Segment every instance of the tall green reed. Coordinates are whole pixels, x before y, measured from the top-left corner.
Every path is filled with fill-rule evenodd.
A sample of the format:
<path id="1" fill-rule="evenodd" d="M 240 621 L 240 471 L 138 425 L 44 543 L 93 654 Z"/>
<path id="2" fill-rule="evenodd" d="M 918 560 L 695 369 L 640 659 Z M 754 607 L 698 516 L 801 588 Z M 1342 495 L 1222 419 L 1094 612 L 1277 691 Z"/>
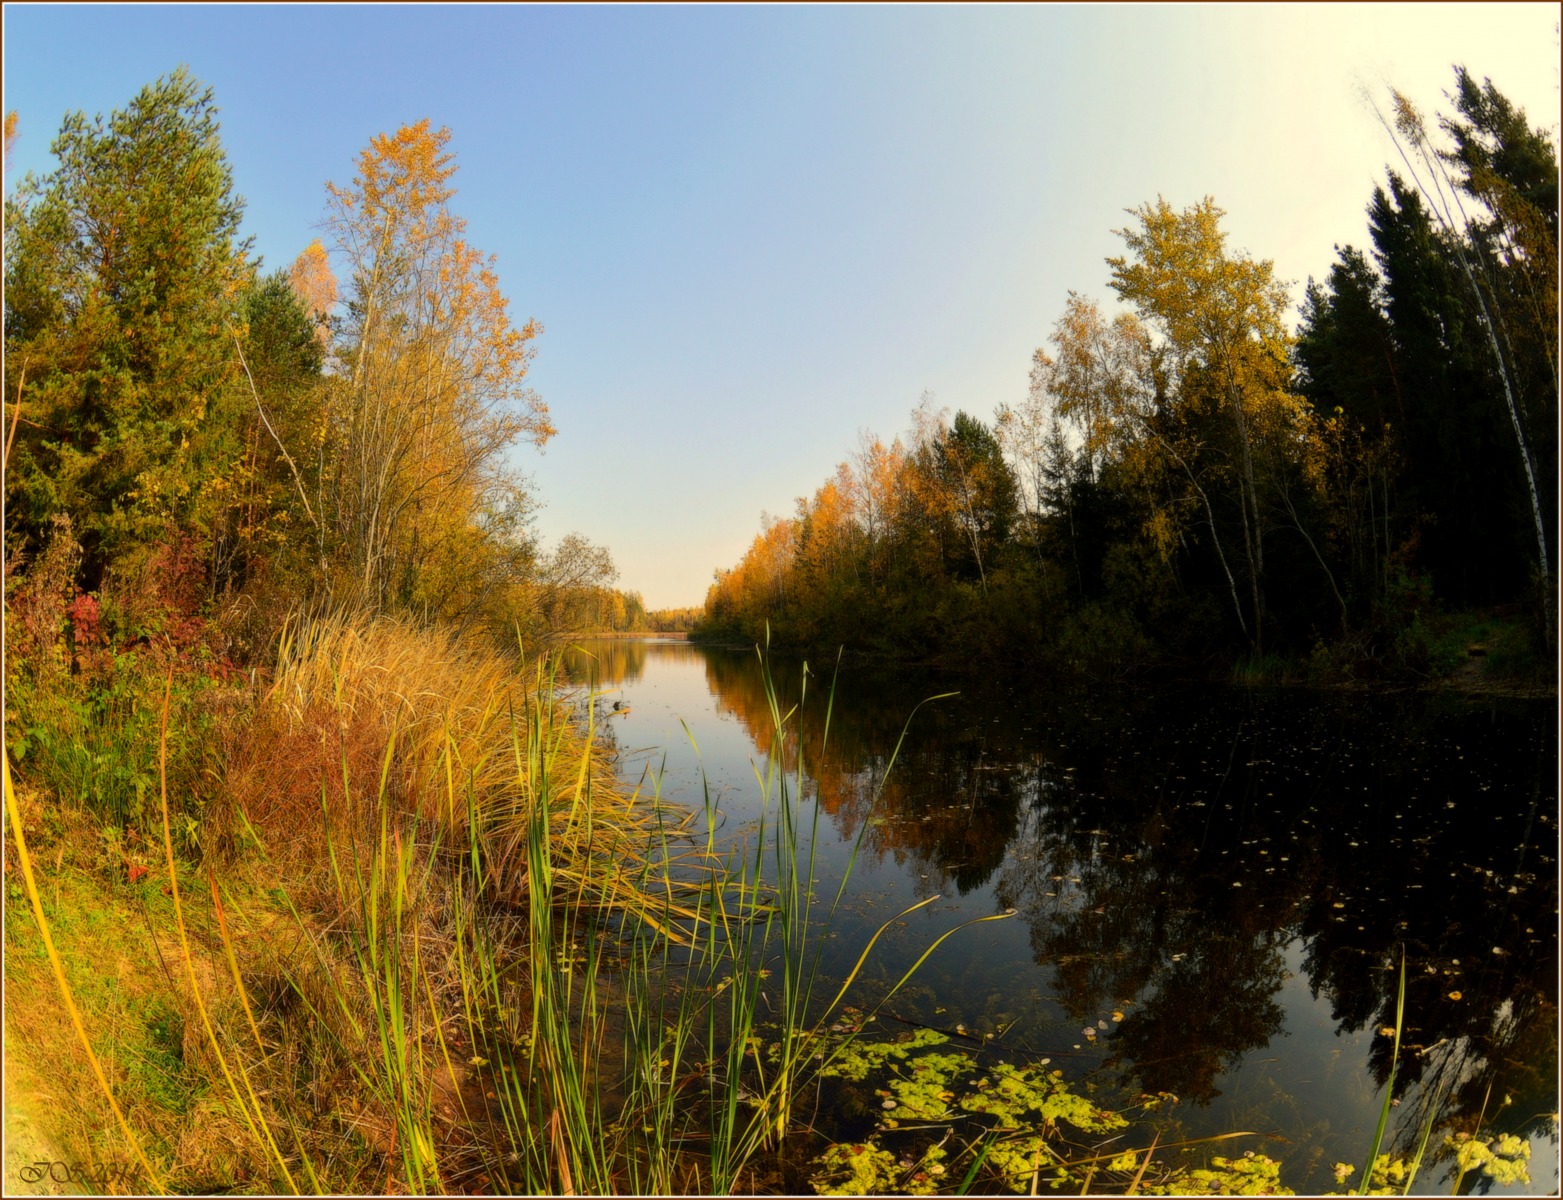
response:
<path id="1" fill-rule="evenodd" d="M 678 1150 L 697 1147 L 701 1189 L 717 1195 L 738 1190 L 760 1156 L 779 1148 L 792 1129 L 798 1099 L 853 1038 L 825 1036 L 880 938 L 894 923 L 937 897 L 921 899 L 879 926 L 841 980 L 826 980 L 823 954 L 869 826 L 863 821 L 829 903 L 821 901 L 818 889 L 819 806 L 804 804 L 809 768 L 800 727 L 807 714 L 812 673 L 803 665 L 797 704 L 784 709 L 767 653 L 757 650 L 772 726 L 771 742 L 754 770 L 759 801 L 757 821 L 746 839 L 724 850 L 714 840 L 719 817 L 708 783 L 702 783 L 703 840 L 677 828 L 689 851 L 674 854 L 667 840 L 643 861 L 669 879 L 676 866 L 694 867 L 683 879 L 700 889 L 695 917 L 679 922 L 685 939 L 645 938 L 632 941 L 634 968 L 626 972 L 627 1056 L 635 1089 L 628 1111 L 645 1139 L 636 1190 L 676 1191 Z M 938 938 L 878 1002 L 883 1004 L 901 989 L 939 944 L 967 925 L 1006 917 L 1002 914 L 966 923 Z M 819 753 L 827 751 L 836 685 L 834 674 L 824 699 Z M 886 766 L 887 778 L 910 728 L 913 710 Z"/>

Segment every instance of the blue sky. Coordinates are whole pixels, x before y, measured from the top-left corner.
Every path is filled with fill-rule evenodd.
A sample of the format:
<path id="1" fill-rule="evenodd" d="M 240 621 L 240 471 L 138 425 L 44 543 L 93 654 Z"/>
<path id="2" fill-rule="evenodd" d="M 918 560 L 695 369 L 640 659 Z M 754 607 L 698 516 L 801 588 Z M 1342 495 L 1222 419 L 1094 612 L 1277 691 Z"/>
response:
<path id="1" fill-rule="evenodd" d="M 1461 61 L 1555 131 L 1558 119 L 1559 5 L 951 6 L 59 6 L 5 6 L 4 108 L 20 113 L 12 173 L 49 169 L 48 145 L 66 111 L 108 112 L 181 62 L 214 89 L 248 229 L 269 268 L 288 264 L 317 232 L 328 180 L 345 181 L 368 138 L 425 117 L 451 129 L 460 168 L 455 206 L 474 244 L 495 255 L 514 318 L 544 325 L 532 378 L 560 431 L 544 451 L 517 454 L 544 501 L 537 525 L 548 542 L 574 530 L 612 550 L 621 578 L 653 607 L 700 602 L 715 568 L 733 565 L 758 529 L 761 512 L 786 513 L 848 454 L 860 429 L 895 436 L 923 393 L 984 418 L 1025 395 L 1030 359 L 1073 289 L 1107 299 L 1105 256 L 1119 252 L 1124 210 L 1162 195 L 1179 207 L 1211 194 L 1226 210 L 1230 239 L 1298 283 L 1328 271 L 1335 243 L 1365 243 L 1365 204 L 1395 152 L 1360 96 L 1394 84 L 1432 111 Z"/>

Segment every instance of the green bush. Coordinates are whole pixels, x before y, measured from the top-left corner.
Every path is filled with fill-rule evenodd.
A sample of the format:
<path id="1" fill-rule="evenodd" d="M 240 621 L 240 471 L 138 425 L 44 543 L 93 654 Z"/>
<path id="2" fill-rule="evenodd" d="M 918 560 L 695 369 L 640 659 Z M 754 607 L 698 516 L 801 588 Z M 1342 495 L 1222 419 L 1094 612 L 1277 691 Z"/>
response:
<path id="1" fill-rule="evenodd" d="M 36 672 L 27 665 L 8 671 L 7 749 L 18 774 L 62 801 L 84 806 L 110 825 L 152 833 L 160 822 L 159 748 L 166 673 L 152 651 L 105 651 L 91 673 Z M 219 685 L 202 673 L 176 670 L 169 698 L 168 739 L 169 796 L 176 834 L 188 842 L 196 839 L 201 811 L 202 781 L 216 724 L 210 695 Z"/>

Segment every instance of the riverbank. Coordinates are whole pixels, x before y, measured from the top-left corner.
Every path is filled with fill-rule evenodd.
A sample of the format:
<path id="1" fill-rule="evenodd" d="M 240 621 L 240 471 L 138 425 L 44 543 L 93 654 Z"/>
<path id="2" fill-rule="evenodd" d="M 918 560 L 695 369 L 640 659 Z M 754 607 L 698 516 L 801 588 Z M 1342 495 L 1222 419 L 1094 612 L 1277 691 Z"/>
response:
<path id="1" fill-rule="evenodd" d="M 689 640 L 691 635 L 688 631 L 631 630 L 633 631 L 617 631 L 583 632 L 564 636 L 571 640 L 605 639 L 609 640 L 626 639 L 654 639 L 680 641 Z"/>
<path id="2" fill-rule="evenodd" d="M 554 1191 L 565 1186 L 551 1158 L 568 1141 L 578 1159 L 601 1158 L 602 1131 L 575 1127 L 550 1146 L 513 1126 L 542 1129 L 570 1064 L 603 1031 L 575 1025 L 582 997 L 563 997 L 560 1023 L 541 1025 L 556 1072 L 499 1072 L 539 1030 L 536 1009 L 576 953 L 573 941 L 608 918 L 681 912 L 644 857 L 661 814 L 653 801 L 615 783 L 610 756 L 554 690 L 548 661 L 526 665 L 451 631 L 391 620 L 332 618 L 290 624 L 268 679 L 216 684 L 176 662 L 140 662 L 132 651 L 70 675 L 56 658 L 41 655 L 11 679 L 24 776 L 14 786 L 7 756 L 6 1047 L 8 1078 L 38 1082 L 8 1116 L 80 1191 L 323 1193 Z M 87 743 L 80 722 L 106 684 L 133 702 L 109 710 Z M 128 773 L 151 757 L 125 810 L 107 809 L 120 764 Z M 8 1194 L 49 1189 L 49 1178 L 8 1177 Z M 75 746 L 86 744 L 101 775 L 83 777 Z M 525 1143 L 538 1151 L 508 1164 L 498 1146 Z"/>
<path id="3" fill-rule="evenodd" d="M 993 649 L 956 655 L 940 650 L 900 653 L 883 646 L 800 646 L 781 640 L 771 643 L 774 651 L 819 662 L 839 660 L 862 668 L 909 667 L 947 671 L 955 675 L 979 673 L 1024 679 L 1042 673 L 1087 684 L 1140 682 L 1152 684 L 1233 683 L 1245 686 L 1299 686 L 1360 693 L 1417 690 L 1449 691 L 1472 696 L 1556 698 L 1559 678 L 1557 654 L 1546 650 L 1536 626 L 1514 605 L 1447 613 L 1428 610 L 1398 628 L 1381 627 L 1326 641 L 1320 638 L 1308 654 L 1212 655 L 1196 658 L 1154 653 L 1148 644 L 1127 644 L 1107 653 L 1096 643 L 1059 644 L 1014 657 Z M 730 631 L 695 630 L 689 637 L 695 645 L 752 650 L 757 644 Z"/>

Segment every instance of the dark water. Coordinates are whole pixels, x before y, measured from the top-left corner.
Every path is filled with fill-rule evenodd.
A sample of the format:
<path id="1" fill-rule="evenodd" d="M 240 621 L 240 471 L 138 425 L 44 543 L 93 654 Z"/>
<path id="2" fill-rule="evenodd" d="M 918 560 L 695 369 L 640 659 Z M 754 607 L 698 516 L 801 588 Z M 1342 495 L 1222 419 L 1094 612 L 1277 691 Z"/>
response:
<path id="1" fill-rule="evenodd" d="M 1247 1129 L 1265 1135 L 1218 1147 L 1259 1150 L 1283 1161 L 1282 1182 L 1302 1193 L 1337 1189 L 1331 1165 L 1365 1162 L 1388 1076 L 1402 946 L 1408 983 L 1391 1148 L 1409 1154 L 1432 1105 L 1439 1115 L 1430 1147 L 1477 1122 L 1530 1140 L 1532 1184 L 1511 1193 L 1558 1191 L 1558 770 L 1556 702 L 1220 689 L 1078 692 L 1048 685 L 989 687 L 968 678 L 846 669 L 837 683 L 828 740 L 821 744 L 829 675 L 811 680 L 799 727 L 808 801 L 821 812 L 820 891 L 831 896 L 861 833 L 845 914 L 832 929 L 838 964 L 851 963 L 874 929 L 919 898 L 942 898 L 891 926 L 859 984 L 866 999 L 882 993 L 940 933 L 973 918 L 1016 910 L 945 941 L 888 1008 L 901 1018 L 992 1037 L 989 1050 L 1018 1062 L 1045 1056 L 1077 1076 L 1179 1097 L 1165 1142 Z M 590 643 L 567 666 L 601 688 L 627 779 L 660 770 L 663 796 L 698 806 L 702 775 L 719 799 L 725 839 L 751 830 L 772 725 L 756 655 L 672 642 Z M 773 664 L 784 710 L 799 699 L 800 663 Z M 1447 1154 L 1427 1165 L 1417 1187 L 1447 1191 L 1453 1179 Z M 963 694 L 921 707 L 886 781 L 891 754 L 917 701 L 958 687 Z M 1481 1191 L 1489 1181 L 1468 1175 L 1465 1190 Z"/>

